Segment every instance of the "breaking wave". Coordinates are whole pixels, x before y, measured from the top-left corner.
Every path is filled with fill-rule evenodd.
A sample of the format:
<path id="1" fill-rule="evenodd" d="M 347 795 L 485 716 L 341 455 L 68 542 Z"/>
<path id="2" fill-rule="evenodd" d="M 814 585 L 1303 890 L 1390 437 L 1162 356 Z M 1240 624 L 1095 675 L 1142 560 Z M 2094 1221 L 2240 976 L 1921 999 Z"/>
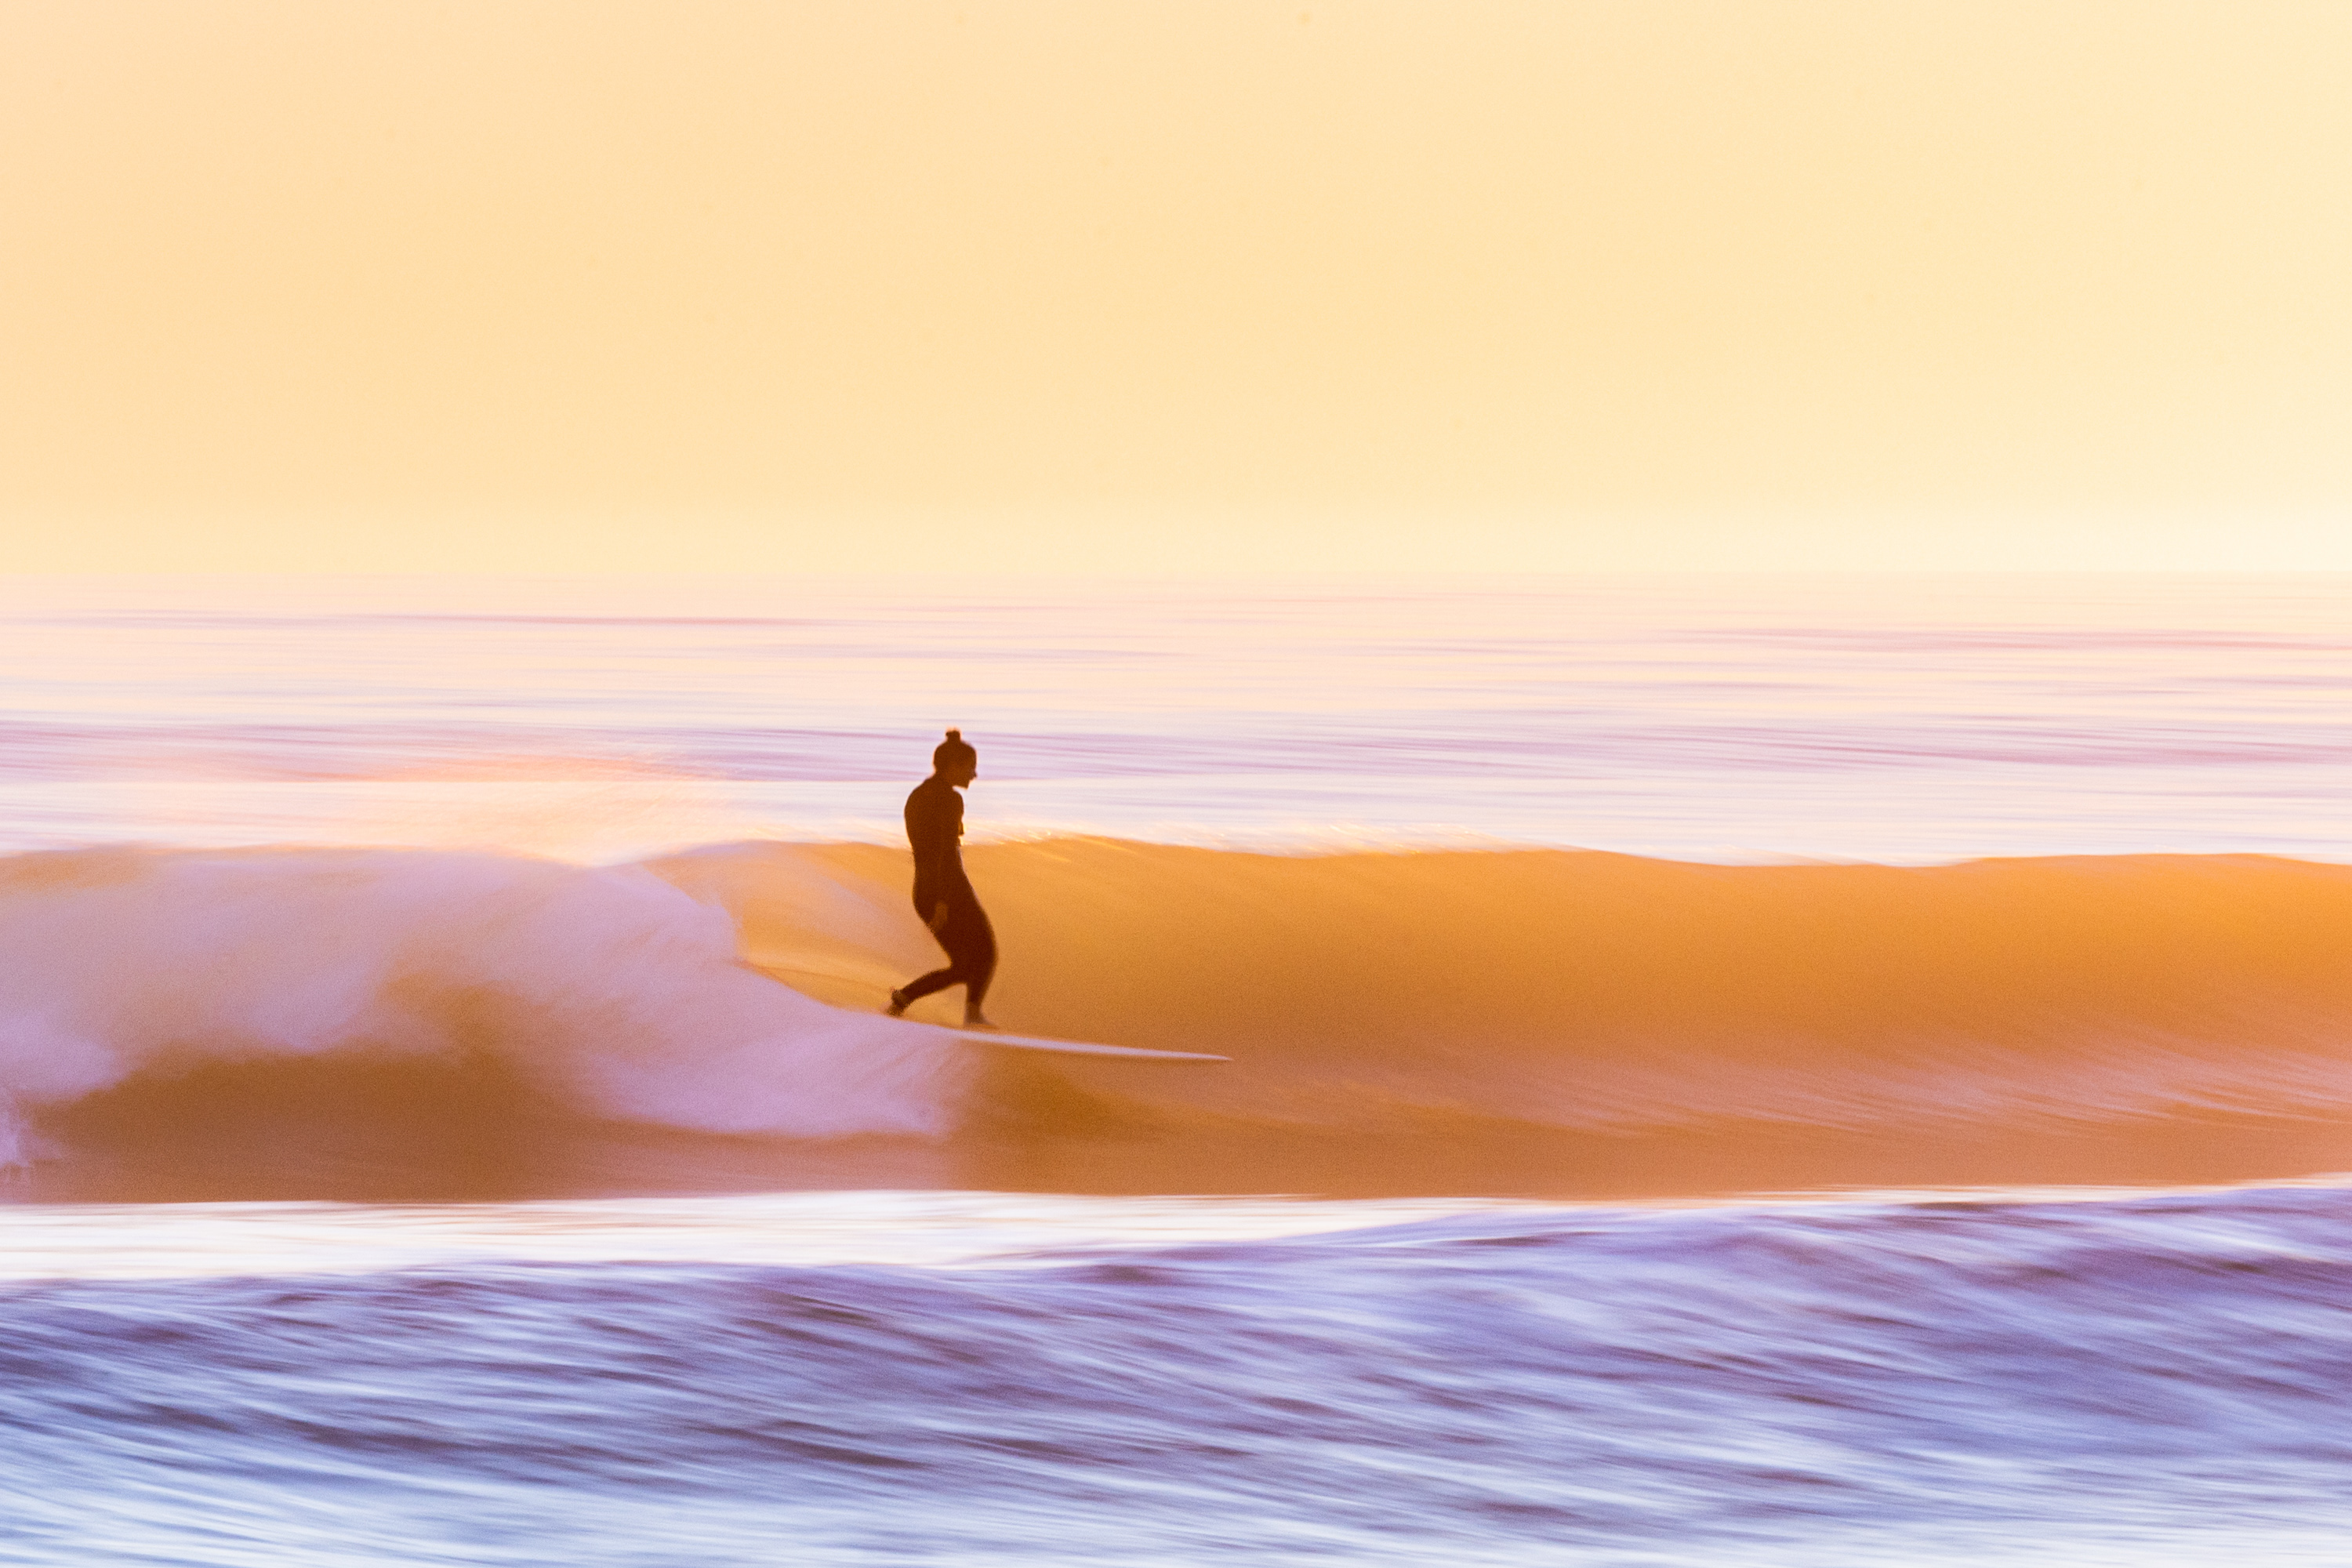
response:
<path id="1" fill-rule="evenodd" d="M 1672 1190 L 1772 1179 L 1728 1155 L 1766 1147 L 1967 1150 L 1968 1159 L 1929 1173 L 2021 1181 L 2055 1166 L 2002 1163 L 2020 1148 L 2135 1147 L 2134 1160 L 2065 1173 L 2127 1177 L 2164 1149 L 2169 1174 L 2240 1175 L 2333 1166 L 2352 1148 L 2352 868 L 2252 857 L 2121 857 L 1980 861 L 1943 867 L 1697 865 L 1557 850 L 1272 856 L 1070 837 L 977 847 L 970 859 L 1008 954 L 991 1009 L 1022 1031 L 1234 1057 L 1214 1070 L 1032 1058 L 966 1047 L 943 1032 L 877 1016 L 884 992 L 937 959 L 906 904 L 904 856 L 863 845 L 737 844 L 613 869 L 480 854 L 356 849 L 69 851 L 0 861 L 0 1072 L 17 1161 L 57 1172 L 96 1158 L 248 1163 L 309 1123 L 312 1143 L 365 1136 L 379 1165 L 445 1160 L 450 1127 L 509 1152 L 552 1135 L 608 1150 L 601 1187 L 628 1189 L 627 1133 L 745 1139 L 822 1149 L 925 1146 L 965 1162 L 926 1183 L 1191 1190 L 1377 1189 L 1380 1163 L 1444 1149 L 1449 1188 L 1581 1190 L 1606 1149 L 1626 1184 Z M 2296 1139 L 2252 1161 L 2179 1162 L 2257 1121 Z M 1794 1170 L 1810 1181 L 1868 1180 L 1889 1170 L 1827 1156 Z"/>
<path id="2" fill-rule="evenodd" d="M 213 853 L 114 849 L 19 856 L 0 864 L 0 1085 L 17 1115 L 81 1100 L 140 1079 L 184 1077 L 225 1064 L 285 1064 L 336 1055 L 375 1065 L 486 1054 L 520 1086 L 583 1113 L 713 1132 L 822 1136 L 867 1132 L 937 1134 L 949 1127 L 959 1079 L 954 1053 L 909 1025 L 835 1011 L 740 965 L 729 917 L 641 868 L 594 869 L 490 855 L 343 849 Z"/>

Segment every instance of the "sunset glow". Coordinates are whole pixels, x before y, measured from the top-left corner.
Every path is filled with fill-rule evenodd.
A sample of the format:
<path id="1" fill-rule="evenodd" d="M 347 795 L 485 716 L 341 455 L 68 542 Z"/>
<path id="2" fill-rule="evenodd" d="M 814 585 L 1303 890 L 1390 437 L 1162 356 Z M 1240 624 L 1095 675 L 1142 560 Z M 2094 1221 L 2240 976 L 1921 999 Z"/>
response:
<path id="1" fill-rule="evenodd" d="M 16 0 L 0 7 L 0 1560 L 26 1568 L 767 1568 L 2264 1567 L 2346 1563 L 2352 1510 L 2352 4 L 2326 0 Z"/>
<path id="2" fill-rule="evenodd" d="M 0 517 L 19 570 L 1066 570 L 1760 566 L 2342 566 L 2352 563 L 2343 436 L 2352 389 L 2352 22 L 2333 4 L 1624 5 L 853 4 L 133 4 L 13 5 L 0 27 Z"/>

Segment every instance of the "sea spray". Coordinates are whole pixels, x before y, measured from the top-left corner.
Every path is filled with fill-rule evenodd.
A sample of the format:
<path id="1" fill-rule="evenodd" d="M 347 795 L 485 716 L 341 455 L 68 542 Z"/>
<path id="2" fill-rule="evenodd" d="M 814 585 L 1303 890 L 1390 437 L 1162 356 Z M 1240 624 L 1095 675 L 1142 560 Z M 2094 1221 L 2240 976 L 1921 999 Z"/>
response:
<path id="1" fill-rule="evenodd" d="M 496 855 L 340 849 L 184 853 L 113 849 L 20 857 L 0 864 L 0 1086 L 21 1112 L 75 1101 L 138 1076 L 168 1077 L 208 1064 L 347 1055 L 401 1061 L 485 1050 L 582 1113 L 725 1133 L 935 1135 L 949 1127 L 960 1059 L 927 1030 L 829 1008 L 740 965 L 730 916 L 639 868 L 589 868 Z"/>

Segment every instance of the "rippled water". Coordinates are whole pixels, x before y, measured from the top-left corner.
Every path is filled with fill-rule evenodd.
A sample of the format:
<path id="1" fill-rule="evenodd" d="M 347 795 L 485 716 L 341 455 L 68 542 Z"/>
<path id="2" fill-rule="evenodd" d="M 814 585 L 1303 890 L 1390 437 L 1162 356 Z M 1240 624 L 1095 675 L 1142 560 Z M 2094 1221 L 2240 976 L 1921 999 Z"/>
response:
<path id="1" fill-rule="evenodd" d="M 446 1261 L 383 1272 L 60 1281 L 0 1296 L 0 1418 L 11 1436 L 0 1553 L 14 1563 L 2336 1563 L 2352 1524 L 2352 1446 L 2338 1416 L 2352 1391 L 2352 1209 L 2336 1188 L 2055 1203 L 1961 1198 L 1664 1211 L 1499 1209 L 1396 1224 L 1393 1213 L 1300 1215 L 1323 1233 L 1267 1237 L 1263 1219 L 1159 1202 L 1022 1215 L 1033 1251 L 927 1267 L 643 1260 L 607 1226 L 612 1261 Z M 288 1215 L 191 1215 L 211 1244 L 275 1247 Z M 417 1220 L 342 1213 L 310 1222 L 375 1247 Z M 1103 1240 L 1171 1223 L 1220 1239 Z"/>
<path id="2" fill-rule="evenodd" d="M 974 827 L 1224 843 L 1514 842 L 1713 859 L 1800 855 L 1917 862 L 1980 854 L 2243 850 L 2352 858 L 2342 771 L 2352 759 L 2352 577 L 1678 578 L 940 586 L 826 581 L 16 581 L 0 588 L 0 844 L 26 847 L 131 838 L 195 845 L 320 840 L 502 846 L 607 859 L 749 836 L 895 840 L 898 798 L 945 725 L 961 725 L 983 749 Z"/>
<path id="3" fill-rule="evenodd" d="M 2350 1167 L 2352 578 L 2080 577 L 976 584 L 796 581 L 0 581 L 0 1562 L 58 1568 L 390 1563 L 696 1568 L 761 1564 L 2336 1564 L 2352 1562 L 2352 1191 L 2326 1173 Z M 1219 1069 L 1017 1065 L 874 1008 L 930 947 L 905 908 L 897 805 L 948 724 L 982 746 L 974 872 L 1007 940 L 1001 1011 L 1024 1027 L 1235 1056 Z M 1952 1181 L 1982 1190 L 1842 1195 L 1832 1189 Z M 1299 854 L 1438 846 L 1547 854 Z M 414 1201 L 58 1202 L 64 1196 Z"/>

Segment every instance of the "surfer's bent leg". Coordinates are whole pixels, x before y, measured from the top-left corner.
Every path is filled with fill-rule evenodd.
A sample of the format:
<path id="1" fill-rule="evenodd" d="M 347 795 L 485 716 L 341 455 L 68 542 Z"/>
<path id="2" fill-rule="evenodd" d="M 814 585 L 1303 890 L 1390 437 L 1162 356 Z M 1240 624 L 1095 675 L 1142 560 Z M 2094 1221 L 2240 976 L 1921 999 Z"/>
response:
<path id="1" fill-rule="evenodd" d="M 892 994 L 892 1011 L 896 1014 L 920 998 L 959 984 L 965 985 L 967 1018 L 981 1016 L 982 1002 L 992 977 L 997 955 L 992 926 L 976 902 L 968 903 L 950 901 L 946 918 L 933 934 L 951 961 L 949 965 L 920 976 Z"/>
<path id="2" fill-rule="evenodd" d="M 893 1012 L 902 1011 L 908 1005 L 923 997 L 959 983 L 961 977 L 953 966 L 927 973 L 892 994 Z"/>

